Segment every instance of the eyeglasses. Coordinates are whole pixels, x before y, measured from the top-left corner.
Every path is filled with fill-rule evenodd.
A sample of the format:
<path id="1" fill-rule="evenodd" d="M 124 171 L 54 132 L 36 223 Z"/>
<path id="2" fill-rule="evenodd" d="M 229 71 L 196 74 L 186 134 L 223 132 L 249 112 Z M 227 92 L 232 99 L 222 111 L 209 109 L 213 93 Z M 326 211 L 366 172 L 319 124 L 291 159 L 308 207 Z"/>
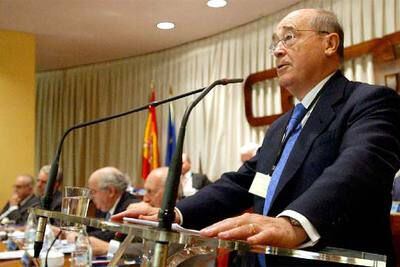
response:
<path id="1" fill-rule="evenodd" d="M 26 184 L 24 185 L 14 185 L 14 188 L 18 189 L 23 188 L 28 186 L 30 185 Z"/>
<path id="2" fill-rule="evenodd" d="M 269 46 L 269 50 L 271 54 L 275 54 L 274 53 L 277 47 L 280 42 L 287 48 L 289 48 L 293 46 L 296 42 L 298 40 L 297 36 L 297 32 L 314 32 L 320 34 L 329 34 L 331 33 L 326 31 L 310 30 L 304 30 L 292 29 L 294 30 L 289 30 L 284 33 L 282 38 L 280 39 L 275 35 L 274 34 L 273 39 L 271 45 Z"/>
<path id="3" fill-rule="evenodd" d="M 98 193 L 102 191 L 106 191 L 108 189 L 106 188 L 101 189 L 103 188 L 101 188 L 97 190 L 95 189 L 89 189 L 89 192 L 90 196 L 96 195 Z"/>

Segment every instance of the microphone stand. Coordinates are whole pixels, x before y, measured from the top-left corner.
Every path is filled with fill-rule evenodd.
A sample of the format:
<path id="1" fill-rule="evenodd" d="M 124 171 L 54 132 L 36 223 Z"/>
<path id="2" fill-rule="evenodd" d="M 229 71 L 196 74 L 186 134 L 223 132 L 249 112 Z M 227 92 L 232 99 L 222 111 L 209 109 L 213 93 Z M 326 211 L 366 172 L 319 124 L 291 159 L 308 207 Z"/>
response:
<path id="1" fill-rule="evenodd" d="M 226 85 L 232 83 L 239 83 L 243 81 L 243 79 L 221 79 L 214 82 L 203 91 L 186 109 L 181 122 L 180 128 L 175 150 L 168 172 L 161 208 L 158 215 L 159 222 L 158 229 L 165 231 L 170 231 L 172 223 L 175 221 L 175 212 L 174 210 L 177 197 L 180 180 L 182 164 L 182 153 L 187 121 L 192 110 L 216 85 Z M 168 241 L 157 241 L 155 246 L 153 266 L 165 266 L 168 252 Z"/>
<path id="2" fill-rule="evenodd" d="M 48 180 L 46 185 L 45 194 L 41 202 L 41 208 L 48 211 L 53 200 L 53 193 L 57 175 L 59 167 L 59 161 L 63 144 L 65 139 L 70 132 L 77 129 L 86 127 L 95 124 L 103 122 L 121 117 L 134 113 L 148 109 L 150 107 L 154 107 L 191 95 L 201 92 L 207 88 L 205 87 L 195 90 L 179 95 L 162 100 L 158 101 L 154 101 L 140 107 L 124 112 L 93 120 L 75 125 L 67 129 L 64 133 L 58 145 L 55 156 L 52 162 Z M 47 222 L 47 217 L 39 216 L 37 228 L 35 236 L 34 251 L 34 257 L 38 258 L 43 245 L 45 230 Z"/>

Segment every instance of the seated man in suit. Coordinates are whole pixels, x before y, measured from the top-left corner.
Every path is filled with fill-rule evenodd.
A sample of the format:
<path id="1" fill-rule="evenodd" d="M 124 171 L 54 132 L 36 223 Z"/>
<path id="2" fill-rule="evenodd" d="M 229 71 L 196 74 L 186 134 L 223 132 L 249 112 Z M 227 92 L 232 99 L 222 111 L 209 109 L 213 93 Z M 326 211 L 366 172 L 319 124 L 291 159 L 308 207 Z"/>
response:
<path id="1" fill-rule="evenodd" d="M 88 187 L 91 191 L 91 198 L 97 208 L 96 215 L 97 218 L 103 218 L 107 220 L 109 219 L 111 215 L 124 211 L 128 206 L 128 205 L 139 201 L 137 198 L 126 191 L 128 184 L 128 178 L 121 171 L 114 167 L 105 167 L 97 170 L 90 175 L 88 182 Z M 114 236 L 114 232 L 95 229 L 95 230 L 88 231 L 89 236 L 93 236 L 105 241 L 111 240 Z"/>
<path id="2" fill-rule="evenodd" d="M 181 182 L 183 193 L 183 197 L 187 197 L 193 195 L 202 188 L 211 183 L 211 182 L 206 175 L 197 173 L 193 173 L 191 170 L 191 162 L 189 157 L 186 153 L 182 153 L 182 165 Z"/>
<path id="3" fill-rule="evenodd" d="M 60 187 L 63 180 L 63 173 L 61 168 L 59 168 L 58 171 L 55 184 L 54 187 L 52 204 L 51 202 L 50 206 L 50 210 L 57 211 L 61 211 L 62 198 L 62 194 L 60 190 Z M 35 191 L 36 195 L 40 198 L 44 197 L 47 182 L 49 177 L 49 173 L 51 168 L 51 165 L 44 165 L 40 170 L 38 174 L 38 177 L 36 183 Z"/>
<path id="4" fill-rule="evenodd" d="M 39 206 L 39 199 L 33 194 L 34 182 L 34 178 L 29 175 L 19 175 L 16 179 L 14 186 L 14 190 L 12 195 L 10 199 L 7 203 L 3 208 L 0 215 L 0 221 L 15 221 L 16 224 L 21 225 L 25 224 L 29 215 L 28 210 L 29 208 Z"/>
<path id="5" fill-rule="evenodd" d="M 168 167 L 161 167 L 152 170 L 146 178 L 144 185 L 145 193 L 144 197 L 142 202 L 130 204 L 126 209 L 135 209 L 139 207 L 161 207 L 162 199 L 165 187 L 165 184 L 168 172 Z M 92 245 L 93 251 L 93 255 L 105 255 L 109 250 L 109 242 L 104 241 L 95 237 L 90 236 L 90 240 Z M 136 244 L 136 243 L 130 247 L 128 253 L 131 254 L 138 255 L 138 256 L 142 254 L 142 243 Z M 117 244 L 114 240 L 113 245 L 115 250 L 115 244 Z"/>
<path id="6" fill-rule="evenodd" d="M 176 206 L 175 221 L 184 227 L 200 229 L 203 236 L 234 240 L 243 240 L 252 245 L 268 245 L 288 248 L 311 247 L 316 250 L 328 246 L 388 255 L 388 266 L 394 266 L 390 221 L 391 193 L 394 175 L 400 167 L 400 96 L 393 90 L 385 87 L 350 81 L 342 74 L 340 67 L 344 54 L 343 30 L 335 14 L 329 11 L 318 9 L 299 9 L 291 12 L 278 23 L 270 45 L 270 52 L 275 57 L 279 84 L 293 95 L 299 103 L 269 126 L 262 144 L 255 157 L 243 164 L 238 171 L 225 173 L 218 181 L 204 188 L 191 197 L 179 201 Z M 262 265 L 273 266 L 310 266 L 313 262 L 292 258 L 259 255 L 248 266 Z M 138 217 L 156 220 L 160 209 L 154 208 L 143 210 L 129 210 L 115 216 L 113 220 L 119 220 L 123 217 Z M 252 205 L 255 213 L 241 214 Z"/>

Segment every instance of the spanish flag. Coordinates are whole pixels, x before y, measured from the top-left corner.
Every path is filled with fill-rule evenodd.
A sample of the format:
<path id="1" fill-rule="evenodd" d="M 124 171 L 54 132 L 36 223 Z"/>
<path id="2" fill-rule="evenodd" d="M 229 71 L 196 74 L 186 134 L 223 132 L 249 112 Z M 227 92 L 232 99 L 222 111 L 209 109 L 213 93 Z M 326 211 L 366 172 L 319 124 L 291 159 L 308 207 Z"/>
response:
<path id="1" fill-rule="evenodd" d="M 155 107 L 149 105 L 149 111 L 147 119 L 145 128 L 143 149 L 142 158 L 142 178 L 145 179 L 150 172 L 152 170 L 159 167 L 159 151 L 158 146 L 156 112 Z M 155 94 L 154 89 L 151 94 L 150 101 L 151 102 L 155 101 Z"/>

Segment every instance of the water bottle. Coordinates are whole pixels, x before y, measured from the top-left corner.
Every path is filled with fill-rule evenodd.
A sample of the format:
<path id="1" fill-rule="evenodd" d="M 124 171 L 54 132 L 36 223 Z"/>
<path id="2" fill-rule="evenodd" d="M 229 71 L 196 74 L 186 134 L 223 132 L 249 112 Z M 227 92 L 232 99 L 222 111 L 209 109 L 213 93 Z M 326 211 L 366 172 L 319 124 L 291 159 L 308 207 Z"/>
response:
<path id="1" fill-rule="evenodd" d="M 35 235 L 36 231 L 36 217 L 34 213 L 30 213 L 28 217 L 25 230 L 24 243 L 24 247 L 26 251 L 33 250 L 34 244 Z"/>
<path id="2" fill-rule="evenodd" d="M 79 233 L 76 239 L 74 251 L 71 254 L 71 266 L 74 267 L 91 267 L 92 259 L 92 248 L 89 239 L 89 237 L 86 231 L 86 227 L 82 225 L 82 229 L 79 230 Z"/>
<path id="3" fill-rule="evenodd" d="M 34 265 L 31 259 L 32 259 L 34 253 L 33 248 L 34 250 L 34 242 L 36 230 L 36 226 L 37 222 L 36 217 L 34 213 L 30 213 L 28 217 L 25 229 L 24 240 L 24 249 L 25 251 L 21 259 L 22 266 L 27 267 L 34 266 Z"/>

